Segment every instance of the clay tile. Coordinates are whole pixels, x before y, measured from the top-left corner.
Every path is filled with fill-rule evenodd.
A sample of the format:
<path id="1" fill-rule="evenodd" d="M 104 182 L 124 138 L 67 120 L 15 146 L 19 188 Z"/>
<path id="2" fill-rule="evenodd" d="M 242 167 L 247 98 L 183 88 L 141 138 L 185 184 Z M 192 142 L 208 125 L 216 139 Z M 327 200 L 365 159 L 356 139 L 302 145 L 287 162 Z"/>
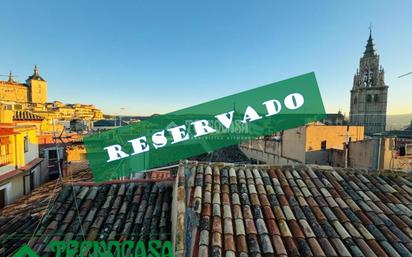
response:
<path id="1" fill-rule="evenodd" d="M 323 238 L 318 239 L 318 241 L 321 246 L 323 250 L 326 255 L 326 256 L 337 257 L 338 255 L 335 250 L 331 244 L 328 240 L 329 239 Z"/>
<path id="2" fill-rule="evenodd" d="M 232 177 L 236 177 L 237 176 L 236 171 L 233 167 L 229 169 L 229 176 Z"/>
<path id="3" fill-rule="evenodd" d="M 203 216 L 200 220 L 200 226 L 199 226 L 201 230 L 209 230 L 210 228 L 210 217 L 208 216 Z"/>
<path id="4" fill-rule="evenodd" d="M 205 245 L 200 245 L 199 248 L 199 257 L 209 257 L 209 255 L 208 251 L 209 247 Z"/>
<path id="5" fill-rule="evenodd" d="M 245 235 L 245 229 L 244 224 L 242 219 L 235 219 L 235 234 L 238 235 Z"/>
<path id="6" fill-rule="evenodd" d="M 288 254 L 288 256 L 301 256 L 300 251 L 308 256 L 312 256 L 312 254 L 310 249 L 308 246 L 306 249 L 302 249 L 302 247 L 301 246 L 306 243 L 304 239 L 301 238 L 296 240 L 296 241 L 291 238 L 283 238 L 284 244 L 287 250 Z"/>
<path id="7" fill-rule="evenodd" d="M 215 174 L 213 176 L 213 184 L 220 184 L 221 180 L 220 182 L 220 176 Z"/>
<path id="8" fill-rule="evenodd" d="M 237 178 L 235 177 L 230 177 L 229 179 L 230 185 L 237 185 Z"/>
<path id="9" fill-rule="evenodd" d="M 211 203 L 211 192 L 206 192 L 208 191 L 204 192 L 203 197 L 203 203 Z"/>
<path id="10" fill-rule="evenodd" d="M 214 166 L 213 169 L 213 175 L 221 176 L 220 175 L 220 170 L 218 166 Z"/>
<path id="11" fill-rule="evenodd" d="M 230 203 L 229 194 L 227 193 L 223 193 L 221 194 L 222 200 L 222 204 L 225 205 L 230 205 Z"/>
<path id="12" fill-rule="evenodd" d="M 245 222 L 245 226 L 247 235 L 252 234 L 257 234 L 257 232 L 255 224 L 253 219 L 246 219 L 244 220 Z"/>
<path id="13" fill-rule="evenodd" d="M 213 219 L 212 232 L 216 232 L 221 234 L 222 233 L 222 229 L 221 218 L 219 217 L 213 217 Z"/>
<path id="14" fill-rule="evenodd" d="M 229 185 L 227 184 L 225 184 L 221 186 L 221 192 L 224 193 L 229 193 L 230 192 Z"/>
<path id="15" fill-rule="evenodd" d="M 213 198 L 212 203 L 215 204 L 219 204 L 219 206 L 221 202 L 220 201 L 220 194 L 218 193 L 213 193 Z"/>
<path id="16" fill-rule="evenodd" d="M 280 196 L 283 195 L 284 195 L 284 193 L 281 186 L 274 186 L 275 192 L 276 194 Z"/>
<path id="17" fill-rule="evenodd" d="M 262 178 L 255 178 L 255 184 L 258 185 L 264 185 Z"/>
<path id="18" fill-rule="evenodd" d="M 270 170 L 267 170 L 267 172 L 269 176 L 269 177 L 273 178 L 277 178 L 277 176 L 275 172 L 276 171 L 272 169 L 268 169 Z"/>
<path id="19" fill-rule="evenodd" d="M 275 206 L 273 209 L 277 220 L 284 220 L 286 219 L 281 208 L 279 206 Z"/>
<path id="20" fill-rule="evenodd" d="M 212 175 L 205 175 L 204 178 L 204 183 L 212 183 Z"/>
<path id="21" fill-rule="evenodd" d="M 264 185 L 258 185 L 257 183 L 256 187 L 257 191 L 258 194 L 262 194 L 266 195 L 266 193 L 267 195 L 266 190 Z"/>
<path id="22" fill-rule="evenodd" d="M 212 175 L 212 168 L 209 166 L 207 166 L 204 173 L 206 175 Z"/>
<path id="23" fill-rule="evenodd" d="M 326 200 L 330 208 L 338 207 L 338 205 L 336 201 L 331 197 L 327 197 Z"/>
<path id="24" fill-rule="evenodd" d="M 247 236 L 247 240 L 250 253 L 252 253 L 252 257 L 255 254 L 260 253 L 260 250 L 259 241 L 256 234 L 248 234 Z"/>
<path id="25" fill-rule="evenodd" d="M 237 235 L 236 238 L 236 250 L 239 252 L 246 252 L 244 253 L 248 252 L 247 242 L 246 239 L 245 235 Z"/>
<path id="26" fill-rule="evenodd" d="M 281 207 L 289 205 L 287 200 L 285 196 L 283 195 L 279 196 L 278 197 L 278 201 L 279 199 L 280 206 L 283 206 Z"/>
<path id="27" fill-rule="evenodd" d="M 308 220 L 299 220 L 299 222 L 306 237 L 308 238 L 315 237 L 315 235 L 308 222 L 306 221 Z"/>
<path id="28" fill-rule="evenodd" d="M 353 225 L 353 224 L 349 222 L 345 222 L 347 223 L 344 223 L 344 226 L 349 233 L 353 238 L 362 238 L 362 236 Z"/>
<path id="29" fill-rule="evenodd" d="M 267 194 L 268 195 L 275 195 L 275 192 L 272 186 L 268 185 L 266 186 L 265 187 Z"/>
<path id="30" fill-rule="evenodd" d="M 342 256 L 352 256 L 341 240 L 338 238 L 332 238 L 331 241 L 339 255 Z"/>
<path id="31" fill-rule="evenodd" d="M 313 197 L 308 197 L 306 200 L 309 206 L 309 207 L 313 208 L 314 207 L 319 206 L 316 201 L 315 201 Z"/>
<path id="32" fill-rule="evenodd" d="M 323 206 L 322 211 L 329 221 L 334 221 L 338 219 L 333 212 L 329 207 L 324 207 Z"/>
<path id="33" fill-rule="evenodd" d="M 263 219 L 263 215 L 262 210 L 260 206 L 252 206 L 251 210 L 252 209 L 253 216 L 255 219 L 259 219 L 257 218 Z"/>
<path id="34" fill-rule="evenodd" d="M 224 227 L 224 234 L 228 234 L 233 235 L 233 224 L 231 219 L 224 219 L 224 223 L 223 221 L 224 225 L 223 225 Z"/>
<path id="35" fill-rule="evenodd" d="M 242 206 L 243 205 L 251 205 L 249 198 L 249 196 L 245 193 L 241 193 L 240 198 Z"/>
<path id="36" fill-rule="evenodd" d="M 246 169 L 245 172 L 246 178 L 249 179 L 253 179 L 252 171 L 250 169 Z"/>
<path id="37" fill-rule="evenodd" d="M 290 186 L 286 185 L 287 186 L 283 186 L 282 188 L 285 195 L 289 197 L 290 196 L 294 195 L 294 194 Z"/>
<path id="38" fill-rule="evenodd" d="M 300 206 L 308 206 L 308 202 L 304 199 L 306 198 L 301 197 L 297 197 L 298 202 Z"/>
<path id="39" fill-rule="evenodd" d="M 301 229 L 297 221 L 295 220 L 290 220 L 289 223 L 289 227 L 292 233 L 295 238 L 303 238 L 305 237 L 302 230 Z"/>
<path id="40" fill-rule="evenodd" d="M 349 238 L 351 237 L 344 227 L 342 225 L 338 220 L 336 220 L 332 222 L 333 225 L 337 232 L 343 240 L 344 239 Z"/>
<path id="41" fill-rule="evenodd" d="M 229 218 L 231 219 L 232 217 L 231 209 L 230 205 L 223 205 L 223 217 L 224 219 Z"/>
<path id="42" fill-rule="evenodd" d="M 235 205 L 240 205 L 240 201 L 239 196 L 237 193 L 232 193 L 231 196 L 232 200 L 232 204 Z"/>
<path id="43" fill-rule="evenodd" d="M 250 196 L 251 204 L 254 206 L 260 206 L 260 203 L 259 198 L 257 194 L 251 194 Z"/>
<path id="44" fill-rule="evenodd" d="M 363 239 L 359 239 L 359 238 L 355 240 L 356 242 L 356 243 L 364 255 L 368 257 L 378 257 L 374 252 Z"/>
<path id="45" fill-rule="evenodd" d="M 314 255 L 314 256 L 325 257 L 326 257 L 326 255 L 319 243 L 315 238 L 311 238 L 307 239 L 308 244 L 309 244 L 312 251 Z"/>
<path id="46" fill-rule="evenodd" d="M 234 239 L 233 235 L 225 234 L 224 237 L 224 250 L 227 251 L 234 251 L 236 250 L 235 245 Z"/>
<path id="47" fill-rule="evenodd" d="M 203 191 L 206 192 L 212 192 L 212 184 L 211 183 L 208 183 L 204 184 L 204 186 Z"/>
<path id="48" fill-rule="evenodd" d="M 230 185 L 230 192 L 233 193 L 238 193 L 238 188 L 236 184 L 232 184 L 234 185 Z"/>
<path id="49" fill-rule="evenodd" d="M 365 215 L 363 211 L 359 211 L 355 212 L 358 217 L 362 222 L 365 226 L 366 225 L 372 224 L 372 221 Z"/>
<path id="50" fill-rule="evenodd" d="M 381 225 L 380 230 L 385 236 L 389 242 L 389 243 L 394 244 L 395 242 L 399 242 L 401 240 L 393 234 L 386 226 L 382 226 Z"/>
<path id="51" fill-rule="evenodd" d="M 259 194 L 259 199 L 261 206 L 270 206 L 270 203 L 266 195 L 262 194 Z"/>
<path id="52" fill-rule="evenodd" d="M 233 207 L 232 205 L 233 217 L 235 219 L 243 219 L 242 210 L 240 205 L 234 205 Z"/>
<path id="53" fill-rule="evenodd" d="M 218 232 L 213 232 L 212 235 L 212 240 L 211 245 L 214 246 L 221 248 L 222 246 L 222 234 Z"/>
<path id="54" fill-rule="evenodd" d="M 285 220 L 279 220 L 278 222 L 280 231 L 283 238 L 284 237 L 292 237 L 292 235 L 287 224 Z"/>
<path id="55" fill-rule="evenodd" d="M 237 177 L 240 178 L 245 178 L 245 173 L 243 169 L 239 169 L 237 172 Z"/>
<path id="56" fill-rule="evenodd" d="M 375 239 L 373 235 L 366 229 L 364 225 L 359 223 L 360 224 L 356 224 L 356 227 L 361 234 L 362 234 L 363 238 L 365 238 L 365 240 L 371 240 Z"/>
<path id="57" fill-rule="evenodd" d="M 284 245 L 282 240 L 280 236 L 279 235 L 275 235 L 273 236 L 272 237 L 272 242 L 277 256 L 286 256 L 287 254 L 287 252 Z"/>
<path id="58" fill-rule="evenodd" d="M 218 204 L 214 203 L 212 206 L 212 215 L 215 216 L 220 217 L 221 215 L 221 206 Z"/>
<path id="59" fill-rule="evenodd" d="M 280 232 L 278 227 L 275 221 L 276 220 L 268 219 L 270 220 L 266 220 L 267 227 L 268 231 L 271 236 L 276 235 L 280 235 Z"/>
<path id="60" fill-rule="evenodd" d="M 379 244 L 376 240 L 368 240 L 367 243 L 374 253 L 379 257 L 388 257 L 387 253 L 385 251 Z"/>
<path id="61" fill-rule="evenodd" d="M 220 193 L 221 192 L 220 185 L 218 184 L 213 184 L 213 193 Z"/>
<path id="62" fill-rule="evenodd" d="M 274 250 L 269 236 L 266 234 L 264 234 L 259 236 L 260 241 L 261 251 L 265 254 L 274 254 Z"/>
<path id="63" fill-rule="evenodd" d="M 212 212 L 211 211 L 211 204 L 207 203 L 204 203 L 202 207 L 202 216 L 211 216 Z"/>
<path id="64" fill-rule="evenodd" d="M 264 220 L 260 218 L 259 218 L 255 220 L 255 224 L 258 232 L 260 234 L 268 234 L 268 231 Z"/>
<path id="65" fill-rule="evenodd" d="M 235 251 L 227 251 L 229 250 L 225 251 L 225 257 L 236 257 L 236 255 Z"/>
<path id="66" fill-rule="evenodd" d="M 200 234 L 199 241 L 199 245 L 209 245 L 209 231 L 207 230 L 202 230 Z"/>
<path id="67" fill-rule="evenodd" d="M 332 208 L 333 212 L 341 223 L 349 222 L 350 221 L 348 217 L 345 214 L 339 207 L 334 207 L 336 208 Z"/>
<path id="68" fill-rule="evenodd" d="M 265 220 L 271 219 L 275 219 L 275 217 L 273 213 L 271 208 L 268 206 L 263 206 L 263 212 Z"/>
<path id="69" fill-rule="evenodd" d="M 292 211 L 288 205 L 286 205 L 282 207 L 283 212 L 287 220 L 291 220 L 295 219 L 295 217 Z"/>
<path id="70" fill-rule="evenodd" d="M 315 198 L 317 202 L 320 207 L 329 207 L 327 202 L 326 201 L 322 196 L 319 196 L 315 197 Z"/>
<path id="71" fill-rule="evenodd" d="M 250 207 L 251 206 L 245 205 L 243 207 L 243 215 L 245 219 L 253 219 L 253 215 Z"/>
<path id="72" fill-rule="evenodd" d="M 268 196 L 268 197 L 270 204 L 272 207 L 277 206 L 279 206 L 280 205 L 275 194 L 271 194 L 269 195 Z"/>

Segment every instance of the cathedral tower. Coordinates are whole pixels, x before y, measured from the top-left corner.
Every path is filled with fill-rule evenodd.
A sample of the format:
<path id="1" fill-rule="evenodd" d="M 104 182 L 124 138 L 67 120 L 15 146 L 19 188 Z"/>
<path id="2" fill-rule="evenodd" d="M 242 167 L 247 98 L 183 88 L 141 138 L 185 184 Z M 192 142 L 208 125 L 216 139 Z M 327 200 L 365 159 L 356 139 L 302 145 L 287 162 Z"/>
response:
<path id="1" fill-rule="evenodd" d="M 375 133 L 380 133 L 385 131 L 386 124 L 387 98 L 388 87 L 384 81 L 384 70 L 379 64 L 379 55 L 375 52 L 374 47 L 371 29 L 365 50 L 363 55 L 360 59 L 359 67 L 354 76 L 353 85 L 351 92 L 350 115 L 350 125 L 361 125 L 365 126 L 365 135 L 372 135 Z"/>
<path id="2" fill-rule="evenodd" d="M 37 66 L 35 66 L 33 75 L 29 76 L 26 82 L 28 86 L 28 90 L 29 100 L 30 103 L 39 104 L 43 104 L 47 102 L 47 83 L 39 74 L 39 72 Z"/>

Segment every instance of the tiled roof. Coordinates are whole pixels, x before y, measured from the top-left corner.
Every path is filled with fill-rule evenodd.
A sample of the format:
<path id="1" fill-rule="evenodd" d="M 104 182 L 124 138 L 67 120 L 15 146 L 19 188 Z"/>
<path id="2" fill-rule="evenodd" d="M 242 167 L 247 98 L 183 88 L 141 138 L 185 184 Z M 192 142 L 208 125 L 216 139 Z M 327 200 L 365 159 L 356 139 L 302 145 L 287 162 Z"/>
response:
<path id="1" fill-rule="evenodd" d="M 170 240 L 171 236 L 171 205 L 172 187 L 169 182 L 147 183 L 141 184 L 135 183 L 109 184 L 96 187 L 84 186 L 72 186 L 66 185 L 50 206 L 47 214 L 38 227 L 38 218 L 29 216 L 14 222 L 12 218 L 0 218 L 1 228 L 0 238 L 4 243 L 4 247 L 0 248 L 0 252 L 8 256 L 20 247 L 22 243 L 29 242 L 29 246 L 42 256 L 46 255 L 49 250 L 47 246 L 50 241 L 57 240 L 88 240 L 92 241 L 125 240 L 142 240 L 146 241 L 150 239 Z"/>
<path id="2" fill-rule="evenodd" d="M 32 113 L 32 112 L 24 110 L 19 110 L 15 111 L 13 116 L 13 120 L 18 121 L 40 121 L 44 119 L 44 118 L 38 115 Z"/>
<path id="3" fill-rule="evenodd" d="M 350 256 L 412 256 L 412 181 L 410 177 L 386 175 L 378 175 L 359 170 L 335 169 L 325 169 L 318 166 L 238 166 L 222 164 L 209 164 L 187 163 L 178 170 L 180 186 L 178 190 L 184 190 L 178 204 L 178 222 L 185 223 L 186 231 L 181 237 L 185 239 L 176 256 L 216 257 L 221 256 Z"/>

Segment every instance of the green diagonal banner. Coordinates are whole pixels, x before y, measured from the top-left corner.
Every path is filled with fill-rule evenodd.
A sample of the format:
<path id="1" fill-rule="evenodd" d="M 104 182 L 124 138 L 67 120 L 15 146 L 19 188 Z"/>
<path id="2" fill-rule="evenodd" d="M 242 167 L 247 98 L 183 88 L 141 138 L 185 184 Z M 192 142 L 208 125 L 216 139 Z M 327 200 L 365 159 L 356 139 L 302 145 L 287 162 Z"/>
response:
<path id="1" fill-rule="evenodd" d="M 197 105 L 167 114 L 156 116 L 136 124 L 122 127 L 87 137 L 84 140 L 90 165 L 96 182 L 100 182 L 130 175 L 141 171 L 166 165 L 176 161 L 208 152 L 262 136 L 269 135 L 279 131 L 296 127 L 325 118 L 325 112 L 324 107 L 314 73 L 309 73 L 303 75 L 267 85 Z"/>

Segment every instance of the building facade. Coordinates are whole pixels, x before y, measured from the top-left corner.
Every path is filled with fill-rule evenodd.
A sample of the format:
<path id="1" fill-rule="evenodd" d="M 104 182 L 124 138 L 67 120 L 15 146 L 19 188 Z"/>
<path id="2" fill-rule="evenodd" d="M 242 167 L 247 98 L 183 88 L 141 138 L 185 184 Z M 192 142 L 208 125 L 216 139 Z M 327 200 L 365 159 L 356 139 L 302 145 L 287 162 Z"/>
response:
<path id="1" fill-rule="evenodd" d="M 240 149 L 244 152 L 247 157 L 256 160 L 260 163 L 277 164 L 289 164 L 293 163 L 316 164 L 326 165 L 331 164 L 331 149 L 344 150 L 347 141 L 354 142 L 364 139 L 364 126 L 352 126 L 324 125 L 320 123 L 314 123 L 303 126 L 286 130 L 278 133 L 269 138 L 253 140 L 245 142 L 240 145 Z"/>
<path id="2" fill-rule="evenodd" d="M 375 51 L 371 31 L 369 37 L 363 56 L 360 59 L 359 68 L 354 76 L 353 87 L 351 91 L 350 114 L 350 124 L 365 126 L 365 135 L 372 135 L 376 133 L 381 133 L 385 131 L 386 123 L 387 101 L 388 86 L 384 83 L 384 70 L 379 63 L 379 56 Z"/>

